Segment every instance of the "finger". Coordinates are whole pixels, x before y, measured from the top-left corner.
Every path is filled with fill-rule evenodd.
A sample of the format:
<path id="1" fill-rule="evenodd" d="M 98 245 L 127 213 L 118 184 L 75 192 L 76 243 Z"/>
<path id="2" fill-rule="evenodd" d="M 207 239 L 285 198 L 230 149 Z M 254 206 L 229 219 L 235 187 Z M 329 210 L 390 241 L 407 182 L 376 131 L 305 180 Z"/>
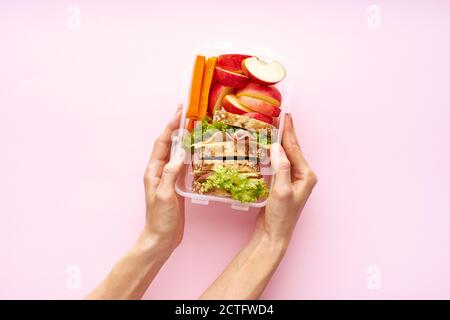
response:
<path id="1" fill-rule="evenodd" d="M 156 139 L 154 146 L 149 162 L 157 160 L 162 161 L 167 161 L 169 156 L 171 145 L 171 139 L 173 131 L 179 128 L 179 126 L 181 115 L 181 108 L 179 107 L 177 111 L 173 117 L 167 125 L 160 136 Z"/>
<path id="2" fill-rule="evenodd" d="M 287 114 L 283 133 L 282 144 L 287 156 L 291 163 L 293 172 L 296 176 L 296 178 L 301 178 L 305 172 L 309 171 L 309 167 L 302 153 L 301 148 L 297 139 L 297 138 L 291 114 Z"/>
<path id="3" fill-rule="evenodd" d="M 181 210 L 181 212 L 184 212 L 185 204 L 185 199 L 182 195 L 178 194 L 177 193 L 178 202 L 180 206 Z M 182 169 L 181 170 L 178 174 L 178 176 L 183 176 L 185 175 L 187 166 L 186 165 L 182 165 Z"/>
<path id="4" fill-rule="evenodd" d="M 144 182 L 147 189 L 148 186 L 150 192 L 154 191 L 159 184 L 163 169 L 168 160 L 169 155 L 171 146 L 171 137 L 173 130 L 178 128 L 181 115 L 182 105 L 179 105 L 175 114 L 162 133 L 155 142 L 149 162 L 146 171 L 144 178 Z"/>
<path id="5" fill-rule="evenodd" d="M 177 109 L 175 113 L 175 114 L 180 111 L 182 111 L 183 105 L 182 103 L 179 103 L 177 107 Z"/>
<path id="6" fill-rule="evenodd" d="M 291 185 L 291 167 L 290 162 L 285 153 L 282 146 L 278 143 L 274 143 L 271 147 L 271 164 L 275 174 L 274 188 L 282 188 Z"/>
<path id="7" fill-rule="evenodd" d="M 162 172 L 165 162 L 156 160 L 150 162 L 147 167 L 146 170 L 144 177 L 144 184 L 147 192 L 153 193 L 156 189 L 159 184 L 161 175 L 162 175 Z"/>
<path id="8" fill-rule="evenodd" d="M 285 126 L 285 130 L 283 134 L 283 146 L 285 146 L 286 153 L 288 157 L 291 162 L 292 168 L 293 182 L 294 190 L 300 192 L 304 192 L 306 191 L 308 195 L 312 190 L 317 183 L 317 177 L 311 169 L 308 164 L 303 155 L 295 133 L 295 129 L 293 123 L 291 114 L 286 117 L 288 117 Z"/>
<path id="9" fill-rule="evenodd" d="M 173 191 L 175 186 L 176 181 L 179 174 L 184 166 L 184 161 L 186 154 L 185 150 L 179 146 L 174 152 L 170 160 L 164 167 L 161 178 L 158 188 L 161 192 L 166 193 Z"/>

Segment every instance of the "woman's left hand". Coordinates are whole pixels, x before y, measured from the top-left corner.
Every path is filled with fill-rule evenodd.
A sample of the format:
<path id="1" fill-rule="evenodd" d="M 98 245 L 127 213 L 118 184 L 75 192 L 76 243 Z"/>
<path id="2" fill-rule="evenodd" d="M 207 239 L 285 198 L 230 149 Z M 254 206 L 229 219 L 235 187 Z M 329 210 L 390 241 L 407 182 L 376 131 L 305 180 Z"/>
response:
<path id="1" fill-rule="evenodd" d="M 181 106 L 154 144 L 152 154 L 145 172 L 144 179 L 146 206 L 146 221 L 144 230 L 141 237 L 151 236 L 156 238 L 161 245 L 169 250 L 175 249 L 180 243 L 183 237 L 184 225 L 184 199 L 175 193 L 175 185 L 178 175 L 182 170 L 185 156 L 185 152 L 181 147 L 176 149 L 171 159 L 169 160 L 172 144 L 171 138 L 173 131 L 179 128 L 181 113 Z"/>

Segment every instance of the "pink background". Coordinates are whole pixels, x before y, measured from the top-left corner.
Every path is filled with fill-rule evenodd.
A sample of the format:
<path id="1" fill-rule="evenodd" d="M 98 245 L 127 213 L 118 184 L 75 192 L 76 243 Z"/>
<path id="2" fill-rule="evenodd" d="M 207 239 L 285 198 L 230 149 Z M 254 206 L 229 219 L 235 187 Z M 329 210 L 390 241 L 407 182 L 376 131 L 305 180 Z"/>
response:
<path id="1" fill-rule="evenodd" d="M 94 288 L 135 240 L 144 220 L 142 175 L 154 141 L 179 102 L 182 73 L 192 60 L 191 52 L 198 44 L 231 41 L 238 46 L 271 48 L 290 60 L 289 74 L 294 81 L 293 114 L 306 156 L 320 180 L 302 216 L 288 252 L 263 297 L 268 299 L 361 298 L 450 298 L 450 147 L 450 41 L 450 3 L 446 1 L 375 1 L 381 10 L 381 30 L 366 28 L 368 1 L 223 1 L 214 5 L 212 1 L 124 1 L 120 4 L 104 1 L 74 1 L 80 7 L 81 27 L 74 30 L 67 24 L 67 1 L 1 1 L 0 8 L 0 298 L 38 298 L 79 299 Z M 249 238 L 257 211 L 243 213 L 217 203 L 206 207 L 188 203 L 186 232 L 183 243 L 166 264 L 148 291 L 146 298 L 197 298 Z M 379 268 L 380 285 L 374 289 L 366 284 L 371 276 L 366 270 L 371 264 Z M 73 264 L 81 271 L 79 289 L 67 284 Z"/>

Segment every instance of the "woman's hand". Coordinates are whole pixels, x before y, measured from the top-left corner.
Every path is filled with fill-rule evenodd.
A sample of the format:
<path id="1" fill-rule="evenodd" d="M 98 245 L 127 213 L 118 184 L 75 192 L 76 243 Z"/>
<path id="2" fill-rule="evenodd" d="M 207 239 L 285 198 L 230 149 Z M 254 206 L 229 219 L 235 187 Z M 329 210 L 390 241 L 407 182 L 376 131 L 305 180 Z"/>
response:
<path id="1" fill-rule="evenodd" d="M 175 192 L 175 184 L 178 176 L 183 167 L 185 152 L 181 147 L 177 148 L 169 161 L 170 153 L 172 144 L 171 137 L 174 130 L 178 129 L 181 115 L 181 106 L 160 136 L 159 136 L 154 145 L 153 151 L 144 176 L 145 195 L 146 201 L 146 222 L 144 230 L 141 237 L 155 237 L 161 245 L 169 250 L 173 250 L 182 240 L 184 228 L 184 199 Z"/>
<path id="2" fill-rule="evenodd" d="M 110 273 L 96 289 L 85 298 L 90 299 L 140 299 L 174 249 L 182 240 L 184 225 L 184 200 L 175 194 L 175 183 L 178 175 L 182 169 L 185 151 L 178 147 L 169 161 L 171 146 L 171 136 L 173 131 L 178 128 L 181 114 L 181 107 L 177 112 L 155 143 L 151 157 L 144 176 L 144 180 L 146 199 L 146 221 L 144 229 L 136 243 L 114 267 Z"/>
<path id="3" fill-rule="evenodd" d="M 269 196 L 266 207 L 259 214 L 255 230 L 249 242 L 232 261 L 218 278 L 204 293 L 200 298 L 205 299 L 255 299 L 259 297 L 268 283 L 283 257 L 300 214 L 317 180 L 315 175 L 307 164 L 301 152 L 295 133 L 291 116 L 287 114 L 283 137 L 283 147 L 274 144 L 271 151 L 271 160 L 275 173 L 274 184 Z"/>
<path id="4" fill-rule="evenodd" d="M 271 242 L 286 248 L 291 237 L 301 212 L 313 189 L 317 182 L 317 177 L 308 165 L 302 154 L 300 146 L 297 139 L 291 115 L 286 115 L 285 125 L 283 134 L 282 145 L 274 144 L 271 149 L 271 158 L 272 166 L 275 172 L 275 181 L 269 196 L 266 207 L 261 212 L 257 221 L 256 232 L 266 236 Z"/>

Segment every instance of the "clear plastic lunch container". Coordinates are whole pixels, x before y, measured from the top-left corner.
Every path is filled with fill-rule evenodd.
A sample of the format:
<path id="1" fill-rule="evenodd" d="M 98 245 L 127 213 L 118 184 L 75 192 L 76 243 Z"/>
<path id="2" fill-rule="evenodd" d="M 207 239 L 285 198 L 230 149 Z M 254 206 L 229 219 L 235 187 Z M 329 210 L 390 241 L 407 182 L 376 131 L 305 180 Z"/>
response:
<path id="1" fill-rule="evenodd" d="M 180 125 L 180 129 L 172 138 L 173 149 L 182 143 L 183 136 L 190 133 L 186 129 L 188 122 L 186 116 L 189 98 L 190 85 L 190 81 L 196 55 L 203 55 L 207 57 L 225 54 L 246 54 L 256 56 L 267 62 L 273 61 L 277 61 L 283 65 L 286 70 L 286 77 L 279 83 L 275 85 L 282 95 L 281 108 L 280 115 L 274 123 L 278 130 L 276 137 L 276 142 L 281 143 L 282 133 L 284 127 L 285 115 L 290 109 L 292 86 L 289 82 L 289 67 L 286 60 L 281 56 L 274 53 L 268 48 L 252 48 L 248 49 L 235 47 L 229 42 L 219 42 L 213 45 L 204 45 L 197 48 L 193 54 L 193 58 L 192 63 L 189 68 L 185 73 L 182 89 L 183 111 Z M 175 189 L 178 194 L 188 199 L 193 203 L 201 205 L 207 205 L 211 202 L 220 202 L 230 204 L 232 209 L 243 211 L 248 211 L 251 207 L 260 208 L 266 205 L 267 199 L 262 199 L 252 203 L 245 203 L 229 198 L 210 195 L 203 195 L 192 192 L 192 184 L 194 177 L 190 161 L 186 161 L 184 165 L 185 166 L 176 183 Z M 269 187 L 270 191 L 273 186 L 273 170 L 269 164 L 261 168 L 261 172 Z"/>

